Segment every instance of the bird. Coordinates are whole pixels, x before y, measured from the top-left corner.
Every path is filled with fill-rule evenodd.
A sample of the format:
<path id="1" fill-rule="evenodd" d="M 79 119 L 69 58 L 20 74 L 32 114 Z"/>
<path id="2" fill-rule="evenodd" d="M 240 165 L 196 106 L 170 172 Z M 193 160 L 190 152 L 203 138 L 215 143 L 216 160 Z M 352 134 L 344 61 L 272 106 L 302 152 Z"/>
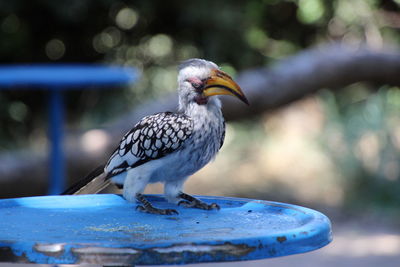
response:
<path id="1" fill-rule="evenodd" d="M 107 162 L 94 170 L 86 177 L 69 188 L 62 194 L 96 194 L 110 184 L 114 184 L 121 188 L 123 197 L 130 202 L 139 204 L 136 209 L 145 213 L 165 215 L 178 214 L 177 209 L 163 209 L 153 206 L 143 194 L 145 188 L 149 183 L 164 182 L 164 196 L 168 201 L 185 207 L 206 210 L 220 210 L 219 204 L 214 203 L 208 204 L 199 199 L 184 192 L 183 187 L 184 183 L 189 177 L 214 159 L 224 142 L 225 134 L 225 123 L 221 108 L 220 95 L 232 95 L 248 105 L 250 105 L 240 86 L 225 72 L 220 69 L 215 63 L 204 59 L 194 58 L 182 62 L 178 68 L 178 97 L 179 103 L 177 112 L 162 112 L 144 117 L 134 125 L 132 129 L 125 134 Z"/>

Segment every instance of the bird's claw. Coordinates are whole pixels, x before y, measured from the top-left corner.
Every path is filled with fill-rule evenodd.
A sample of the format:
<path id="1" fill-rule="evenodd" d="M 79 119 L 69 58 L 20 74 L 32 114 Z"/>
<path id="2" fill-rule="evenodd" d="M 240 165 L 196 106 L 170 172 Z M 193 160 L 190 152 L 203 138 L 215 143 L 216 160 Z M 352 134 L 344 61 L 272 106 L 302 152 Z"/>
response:
<path id="1" fill-rule="evenodd" d="M 215 203 L 211 203 L 209 206 L 208 204 L 209 208 L 209 209 L 213 209 L 220 210 L 220 206 L 219 205 Z"/>
<path id="2" fill-rule="evenodd" d="M 161 209 L 152 207 L 147 209 L 143 206 L 142 205 L 138 205 L 136 208 L 137 211 L 144 212 L 152 214 L 165 215 L 177 215 L 180 213 L 174 209 Z"/>
<path id="3" fill-rule="evenodd" d="M 183 206 L 187 208 L 191 208 L 195 205 L 193 204 L 195 203 L 184 200 L 181 200 L 180 202 L 179 200 L 178 206 Z"/>
<path id="4" fill-rule="evenodd" d="M 191 201 L 181 200 L 178 204 L 178 206 L 182 206 L 181 205 L 187 208 L 195 208 L 205 210 L 211 210 L 215 209 L 216 210 L 220 210 L 220 206 L 217 204 L 216 203 L 208 204 L 199 200 Z"/>

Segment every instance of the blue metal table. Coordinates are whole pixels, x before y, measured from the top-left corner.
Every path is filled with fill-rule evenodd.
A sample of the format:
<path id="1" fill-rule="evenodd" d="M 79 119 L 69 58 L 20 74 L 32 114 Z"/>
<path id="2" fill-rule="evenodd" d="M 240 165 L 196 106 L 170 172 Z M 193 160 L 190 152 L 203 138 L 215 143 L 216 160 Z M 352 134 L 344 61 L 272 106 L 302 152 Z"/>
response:
<path id="1" fill-rule="evenodd" d="M 48 102 L 49 110 L 49 120 L 50 128 L 49 133 L 51 141 L 51 150 L 49 194 L 60 194 L 64 189 L 65 184 L 64 169 L 64 161 L 62 145 L 63 133 L 64 112 L 63 101 L 63 91 L 70 89 L 76 89 L 90 86 L 94 88 L 105 88 L 112 85 L 123 85 L 135 81 L 138 76 L 136 71 L 132 68 L 114 66 L 94 65 L 72 64 L 66 64 L 62 65 L 58 64 L 47 65 L 43 64 L 33 64 L 29 65 L 6 65 L 0 66 L 0 88 L 4 89 L 33 88 L 40 88 L 48 90 L 49 96 Z"/>
<path id="2" fill-rule="evenodd" d="M 167 216 L 147 214 L 135 210 L 135 204 L 128 203 L 120 195 L 52 196 L 20 198 L 0 200 L 0 262 L 23 262 L 57 264 L 70 264 L 85 263 L 109 265 L 158 264 L 174 264 L 250 260 L 267 258 L 307 252 L 327 245 L 331 240 L 331 227 L 329 219 L 321 213 L 304 207 L 274 202 L 245 199 L 218 197 L 199 197 L 204 201 L 218 203 L 222 208 L 218 211 L 207 211 L 177 207 L 179 215 Z M 160 195 L 149 195 L 149 201 L 162 208 L 176 208 L 176 206 L 168 203 Z"/>

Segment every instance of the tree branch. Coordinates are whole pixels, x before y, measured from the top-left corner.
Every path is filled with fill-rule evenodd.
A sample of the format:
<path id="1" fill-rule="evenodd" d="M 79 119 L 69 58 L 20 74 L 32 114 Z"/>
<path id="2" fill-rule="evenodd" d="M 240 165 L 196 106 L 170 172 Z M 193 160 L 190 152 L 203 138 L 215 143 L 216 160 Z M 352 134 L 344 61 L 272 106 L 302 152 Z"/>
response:
<path id="1" fill-rule="evenodd" d="M 264 112 L 268 110 L 277 108 L 324 88 L 335 90 L 357 82 L 369 82 L 380 84 L 400 85 L 400 52 L 376 51 L 369 50 L 365 47 L 357 50 L 351 47 L 336 44 L 328 46 L 319 47 L 304 51 L 298 54 L 281 61 L 271 68 L 256 69 L 243 72 L 238 78 L 238 82 L 244 89 L 248 97 L 252 107 L 248 109 L 239 108 L 237 103 L 232 99 L 224 98 L 226 117 L 228 119 L 237 119 L 246 117 L 256 113 Z"/>

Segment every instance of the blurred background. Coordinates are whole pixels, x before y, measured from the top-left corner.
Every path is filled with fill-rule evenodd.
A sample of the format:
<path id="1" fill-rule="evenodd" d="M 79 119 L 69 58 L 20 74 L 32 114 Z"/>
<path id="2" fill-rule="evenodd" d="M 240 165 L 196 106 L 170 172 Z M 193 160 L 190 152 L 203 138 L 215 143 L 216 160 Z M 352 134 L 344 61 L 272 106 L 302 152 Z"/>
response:
<path id="1" fill-rule="evenodd" d="M 162 99 L 169 99 L 176 89 L 177 64 L 186 58 L 199 57 L 214 61 L 235 78 L 245 71 L 275 66 L 285 59 L 297 55 L 306 49 L 338 42 L 355 50 L 364 46 L 373 51 L 398 51 L 400 44 L 400 0 L 303 0 L 195 1 L 39 0 L 0 0 L 0 58 L 2 64 L 29 63 L 55 63 L 76 62 L 113 64 L 136 67 L 141 73 L 140 81 L 129 87 L 97 91 L 93 87 L 66 93 L 67 134 L 66 147 L 80 142 L 91 155 L 91 161 L 68 160 L 69 184 L 77 180 L 108 157 L 126 129 L 114 127 L 122 123 L 132 127 L 136 121 L 125 121 L 126 115 Z M 400 261 L 400 88 L 384 83 L 367 83 L 360 81 L 340 88 L 327 86 L 311 94 L 301 94 L 285 105 L 266 107 L 264 112 L 247 112 L 245 117 L 226 114 L 228 118 L 226 142 L 216 160 L 188 180 L 186 187 L 188 193 L 203 195 L 220 195 L 264 199 L 302 205 L 322 211 L 332 219 L 335 241 L 327 247 L 316 252 L 273 260 L 277 266 L 311 266 L 317 265 L 364 266 L 393 266 Z M 0 98 L 0 197 L 5 198 L 47 194 L 46 154 L 48 150 L 46 96 L 44 91 L 21 90 L 1 90 Z M 147 188 L 148 193 L 163 192 L 158 184 Z M 116 139 L 110 139 L 106 132 L 113 127 Z M 98 148 L 106 141 L 108 146 Z"/>

